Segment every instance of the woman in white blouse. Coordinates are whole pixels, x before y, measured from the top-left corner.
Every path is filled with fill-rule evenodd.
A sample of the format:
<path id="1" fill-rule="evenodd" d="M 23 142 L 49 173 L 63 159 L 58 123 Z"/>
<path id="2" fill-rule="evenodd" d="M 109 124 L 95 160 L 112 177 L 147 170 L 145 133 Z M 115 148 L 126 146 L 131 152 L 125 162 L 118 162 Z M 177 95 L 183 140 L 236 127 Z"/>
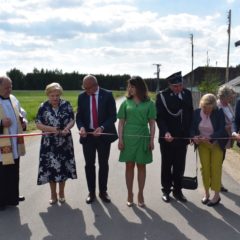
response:
<path id="1" fill-rule="evenodd" d="M 217 97 L 218 97 L 217 103 L 218 107 L 222 109 L 224 113 L 225 117 L 226 125 L 225 127 L 227 132 L 230 138 L 232 135 L 233 130 L 234 132 L 234 111 L 231 105 L 232 102 L 236 94 L 236 93 L 232 87 L 225 85 L 221 87 L 220 87 L 218 91 Z M 224 150 L 223 151 L 223 161 L 224 161 L 226 153 L 226 149 L 232 148 L 233 144 L 233 140 L 231 139 L 229 139 Z M 221 190 L 222 192 L 226 192 L 228 191 L 222 184 L 221 186 Z"/>

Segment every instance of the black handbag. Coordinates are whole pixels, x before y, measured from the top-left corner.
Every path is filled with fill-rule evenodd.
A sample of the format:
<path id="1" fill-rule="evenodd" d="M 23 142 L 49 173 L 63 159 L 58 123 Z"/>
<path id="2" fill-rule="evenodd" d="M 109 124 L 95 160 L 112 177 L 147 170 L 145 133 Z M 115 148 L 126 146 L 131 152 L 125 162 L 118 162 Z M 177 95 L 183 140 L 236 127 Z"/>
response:
<path id="1" fill-rule="evenodd" d="M 190 190 L 194 190 L 197 189 L 198 185 L 198 181 L 197 176 L 193 177 L 191 177 L 183 176 L 182 179 L 182 188 Z"/>
<path id="2" fill-rule="evenodd" d="M 197 150 L 196 153 L 196 175 L 195 177 L 191 177 L 183 176 L 182 179 L 182 188 L 190 190 L 194 190 L 198 188 L 198 177 L 197 179 L 198 173 L 197 175 L 198 171 L 198 163 Z"/>

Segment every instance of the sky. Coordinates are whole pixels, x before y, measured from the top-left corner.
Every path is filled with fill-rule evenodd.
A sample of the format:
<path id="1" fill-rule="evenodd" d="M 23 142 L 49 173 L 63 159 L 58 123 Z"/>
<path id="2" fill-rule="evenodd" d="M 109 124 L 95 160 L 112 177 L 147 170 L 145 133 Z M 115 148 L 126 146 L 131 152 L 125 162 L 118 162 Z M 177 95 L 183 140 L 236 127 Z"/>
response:
<path id="1" fill-rule="evenodd" d="M 34 68 L 51 70 L 58 69 L 64 72 L 71 72 L 75 71 L 85 74 L 121 74 L 138 75 L 144 78 L 156 78 L 156 64 L 160 64 L 160 78 L 164 78 L 179 70 L 184 75 L 190 72 L 192 67 L 192 46 L 189 34 L 193 34 L 194 57 L 194 69 L 200 66 L 211 66 L 226 67 L 227 63 L 228 27 L 228 13 L 231 8 L 232 16 L 231 21 L 230 66 L 240 65 L 240 47 L 235 47 L 234 43 L 240 39 L 240 0 L 203 0 L 199 1 L 187 0 L 17 0 L 0 0 L 0 75 L 4 75 L 11 69 L 16 68 L 25 73 L 32 72 Z"/>

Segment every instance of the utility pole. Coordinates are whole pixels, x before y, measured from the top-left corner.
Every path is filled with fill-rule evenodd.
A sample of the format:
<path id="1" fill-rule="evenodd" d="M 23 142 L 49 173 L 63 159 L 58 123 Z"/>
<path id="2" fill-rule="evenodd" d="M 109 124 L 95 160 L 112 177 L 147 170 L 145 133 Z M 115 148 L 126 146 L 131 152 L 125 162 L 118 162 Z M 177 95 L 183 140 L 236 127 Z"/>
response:
<path id="1" fill-rule="evenodd" d="M 193 69 L 194 61 L 194 49 L 193 38 L 193 34 L 190 34 L 191 46 L 191 56 L 192 60 L 191 69 L 191 75 L 190 88 L 192 92 L 192 89 L 194 81 L 194 73 Z"/>
<path id="2" fill-rule="evenodd" d="M 206 66 L 209 67 L 210 63 L 210 59 L 208 54 L 208 50 L 207 52 L 207 61 Z"/>
<path id="3" fill-rule="evenodd" d="M 157 70 L 154 74 L 158 75 L 157 76 L 157 83 L 156 92 L 160 91 L 159 90 L 159 86 L 160 74 L 160 68 L 161 64 L 152 64 L 155 65 L 157 68 Z"/>
<path id="4" fill-rule="evenodd" d="M 231 10 L 229 10 L 228 15 L 228 27 L 227 31 L 228 35 L 228 42 L 227 57 L 227 62 L 226 73 L 226 77 L 225 82 L 228 82 L 229 80 L 229 63 L 230 47 L 230 43 L 231 27 Z"/>

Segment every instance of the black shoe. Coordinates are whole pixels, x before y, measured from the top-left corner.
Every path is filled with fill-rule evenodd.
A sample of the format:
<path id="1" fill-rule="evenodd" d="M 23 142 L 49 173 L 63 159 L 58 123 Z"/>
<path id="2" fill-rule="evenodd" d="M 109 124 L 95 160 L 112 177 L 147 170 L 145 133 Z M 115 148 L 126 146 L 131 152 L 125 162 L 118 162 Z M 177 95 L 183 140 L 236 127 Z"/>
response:
<path id="1" fill-rule="evenodd" d="M 164 193 L 162 197 L 162 200 L 167 203 L 171 201 L 170 200 L 169 194 L 165 193 Z"/>
<path id="2" fill-rule="evenodd" d="M 21 201 L 25 201 L 25 197 L 23 196 L 19 196 L 18 199 L 19 203 Z"/>
<path id="3" fill-rule="evenodd" d="M 218 205 L 220 203 L 221 199 L 220 196 L 218 200 L 214 202 L 210 201 L 207 203 L 207 206 L 211 207 L 214 206 Z"/>
<path id="4" fill-rule="evenodd" d="M 222 185 L 220 191 L 223 192 L 228 192 L 228 189 L 227 189 L 223 186 Z"/>
<path id="5" fill-rule="evenodd" d="M 209 200 L 210 199 L 205 197 L 201 200 L 202 204 L 206 205 L 207 203 L 208 205 Z"/>
<path id="6" fill-rule="evenodd" d="M 183 195 L 181 191 L 177 192 L 174 192 L 173 190 L 173 195 L 175 199 L 181 202 L 187 202 L 187 200 L 185 196 Z"/>
<path id="7" fill-rule="evenodd" d="M 111 201 L 111 200 L 108 194 L 106 193 L 108 192 L 101 192 L 100 191 L 99 196 L 103 202 L 108 203 L 112 202 Z"/>
<path id="8" fill-rule="evenodd" d="M 95 193 L 89 193 L 88 197 L 86 198 L 86 202 L 87 204 L 91 204 L 95 199 L 96 198 Z"/>

